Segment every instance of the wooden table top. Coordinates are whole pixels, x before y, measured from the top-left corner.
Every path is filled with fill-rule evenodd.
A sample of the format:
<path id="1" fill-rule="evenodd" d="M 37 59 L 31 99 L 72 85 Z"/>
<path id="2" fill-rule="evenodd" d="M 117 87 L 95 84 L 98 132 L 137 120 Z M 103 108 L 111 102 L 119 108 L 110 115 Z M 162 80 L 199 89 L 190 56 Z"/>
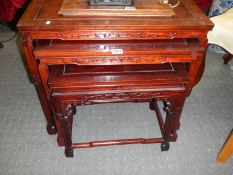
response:
<path id="1" fill-rule="evenodd" d="M 55 31 L 86 30 L 183 30 L 195 30 L 206 31 L 210 30 L 213 26 L 213 24 L 204 13 L 201 12 L 201 11 L 192 0 L 180 0 L 180 4 L 175 8 L 173 8 L 175 15 L 172 17 L 95 17 L 89 16 L 83 17 L 67 16 L 59 15 L 58 13 L 64 0 L 33 0 L 29 6 L 21 19 L 18 24 L 19 30 L 24 31 Z"/>

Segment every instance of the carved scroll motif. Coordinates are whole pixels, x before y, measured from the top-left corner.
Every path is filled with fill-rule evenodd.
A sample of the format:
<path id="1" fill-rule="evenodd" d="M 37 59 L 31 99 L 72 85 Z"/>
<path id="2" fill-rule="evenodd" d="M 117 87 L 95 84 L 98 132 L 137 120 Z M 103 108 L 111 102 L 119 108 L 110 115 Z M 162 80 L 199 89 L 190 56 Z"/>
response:
<path id="1" fill-rule="evenodd" d="M 152 98 L 154 98 L 159 95 L 160 95 L 160 92 L 153 92 L 150 91 L 146 92 L 128 92 L 114 93 L 98 94 L 80 95 L 80 99 L 78 99 L 76 103 L 73 105 L 80 105 L 93 104 L 98 102 L 96 101 L 113 101 L 111 102 L 118 101 L 126 101 L 130 99 L 140 100 L 148 100 Z"/>
<path id="2" fill-rule="evenodd" d="M 58 38 L 62 39 L 63 40 L 68 40 L 68 39 L 72 40 L 83 39 L 90 40 L 99 39 L 97 40 L 106 39 L 104 40 L 113 39 L 117 40 L 122 39 L 166 39 L 172 39 L 176 37 L 177 33 L 175 32 L 164 32 L 166 33 L 156 32 L 138 31 L 132 32 L 134 31 L 115 31 L 117 32 L 111 31 L 98 32 L 94 31 L 92 32 L 88 31 L 85 31 L 87 32 L 82 32 L 66 33 L 58 34 Z"/>
<path id="3" fill-rule="evenodd" d="M 140 56 L 142 57 L 93 57 L 83 59 L 81 58 L 76 58 L 75 61 L 76 64 L 81 64 L 96 65 L 100 65 L 117 64 L 130 64 L 128 63 L 135 64 L 146 64 L 159 63 L 163 63 L 168 61 L 170 59 L 167 57 L 145 56 L 146 57 Z"/>

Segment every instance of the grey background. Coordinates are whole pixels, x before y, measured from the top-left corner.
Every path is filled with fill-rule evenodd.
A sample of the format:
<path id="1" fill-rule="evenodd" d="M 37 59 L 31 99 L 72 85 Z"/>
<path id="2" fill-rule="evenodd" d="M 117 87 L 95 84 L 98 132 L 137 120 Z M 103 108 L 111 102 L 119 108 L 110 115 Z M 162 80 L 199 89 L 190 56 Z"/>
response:
<path id="1" fill-rule="evenodd" d="M 56 136 L 51 136 L 47 134 L 45 129 L 46 125 L 42 110 L 36 93 L 33 85 L 29 82 L 23 61 L 23 56 L 21 48 L 21 37 L 18 35 L 15 39 L 4 44 L 4 48 L 0 50 L 0 166 L 0 175 L 26 175 L 63 174 L 98 175 L 102 174 L 111 175 L 125 174 L 130 175 L 149 175 L 153 174 L 164 175 L 184 175 L 188 174 L 195 175 L 229 175 L 233 174 L 233 157 L 225 164 L 220 164 L 215 161 L 217 154 L 233 127 L 233 59 L 228 65 L 224 65 L 220 55 L 209 51 L 207 53 L 206 69 L 203 77 L 201 81 L 193 90 L 192 94 L 186 101 L 182 115 L 180 128 L 177 142 L 171 143 L 169 152 L 160 152 L 160 144 L 142 145 L 128 145 L 75 150 L 74 158 L 68 159 L 64 157 L 64 149 L 57 146 L 56 140 Z M 150 137 L 159 136 L 158 126 L 153 112 L 149 110 L 148 105 L 144 103 L 140 104 L 124 103 L 126 104 L 116 104 L 85 106 L 77 108 L 77 114 L 74 118 L 74 123 L 73 138 L 74 142 L 102 139 L 145 137 Z M 5 40 L 14 34 L 4 26 L 0 26 L 0 40 Z"/>

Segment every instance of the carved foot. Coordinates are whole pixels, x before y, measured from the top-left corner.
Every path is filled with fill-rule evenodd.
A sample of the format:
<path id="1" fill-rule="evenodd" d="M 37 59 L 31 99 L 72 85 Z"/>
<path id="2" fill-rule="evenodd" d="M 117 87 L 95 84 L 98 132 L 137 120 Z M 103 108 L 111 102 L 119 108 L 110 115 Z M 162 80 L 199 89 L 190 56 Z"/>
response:
<path id="1" fill-rule="evenodd" d="M 73 152 L 73 148 L 66 148 L 65 151 L 65 156 L 68 157 L 74 157 Z"/>
<path id="2" fill-rule="evenodd" d="M 47 129 L 47 133 L 51 135 L 55 135 L 57 132 L 57 130 L 55 124 L 47 124 L 47 128 L 45 129 Z"/>
<path id="3" fill-rule="evenodd" d="M 161 151 L 168 151 L 169 149 L 169 143 L 168 142 L 164 142 L 162 143 L 161 144 Z"/>

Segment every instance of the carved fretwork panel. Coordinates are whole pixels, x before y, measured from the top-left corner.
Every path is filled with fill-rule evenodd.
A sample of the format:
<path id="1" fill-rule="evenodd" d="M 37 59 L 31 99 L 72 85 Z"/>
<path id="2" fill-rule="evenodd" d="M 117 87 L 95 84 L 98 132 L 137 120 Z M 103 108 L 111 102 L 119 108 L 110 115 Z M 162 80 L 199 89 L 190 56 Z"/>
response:
<path id="1" fill-rule="evenodd" d="M 194 31 L 196 32 L 189 33 L 186 31 L 145 31 L 129 31 L 125 30 L 121 31 L 122 30 L 114 31 L 100 31 L 96 30 L 98 31 L 75 31 L 69 32 L 71 31 L 56 32 L 50 31 L 52 32 L 43 32 L 39 33 L 35 32 L 26 32 L 27 35 L 33 38 L 53 39 L 70 40 L 130 40 L 137 40 L 160 39 L 164 39 L 185 38 L 199 38 L 200 35 L 203 35 L 203 33 Z"/>
<path id="2" fill-rule="evenodd" d="M 85 94 L 81 93 L 73 93 L 69 98 L 69 94 L 64 100 L 63 96 L 60 96 L 55 94 L 55 99 L 59 101 L 64 101 L 64 103 L 76 105 L 84 105 L 95 104 L 113 102 L 140 102 L 151 101 L 152 99 L 163 100 L 167 100 L 168 95 L 166 94 L 169 93 L 169 95 L 178 96 L 183 93 L 183 94 L 187 94 L 186 93 L 184 88 L 172 88 L 174 89 L 170 89 L 159 91 L 160 90 L 154 91 L 138 91 L 130 92 L 124 91 L 116 93 L 106 93 L 108 92 L 102 93 L 94 93 L 88 94 L 90 93 Z"/>

